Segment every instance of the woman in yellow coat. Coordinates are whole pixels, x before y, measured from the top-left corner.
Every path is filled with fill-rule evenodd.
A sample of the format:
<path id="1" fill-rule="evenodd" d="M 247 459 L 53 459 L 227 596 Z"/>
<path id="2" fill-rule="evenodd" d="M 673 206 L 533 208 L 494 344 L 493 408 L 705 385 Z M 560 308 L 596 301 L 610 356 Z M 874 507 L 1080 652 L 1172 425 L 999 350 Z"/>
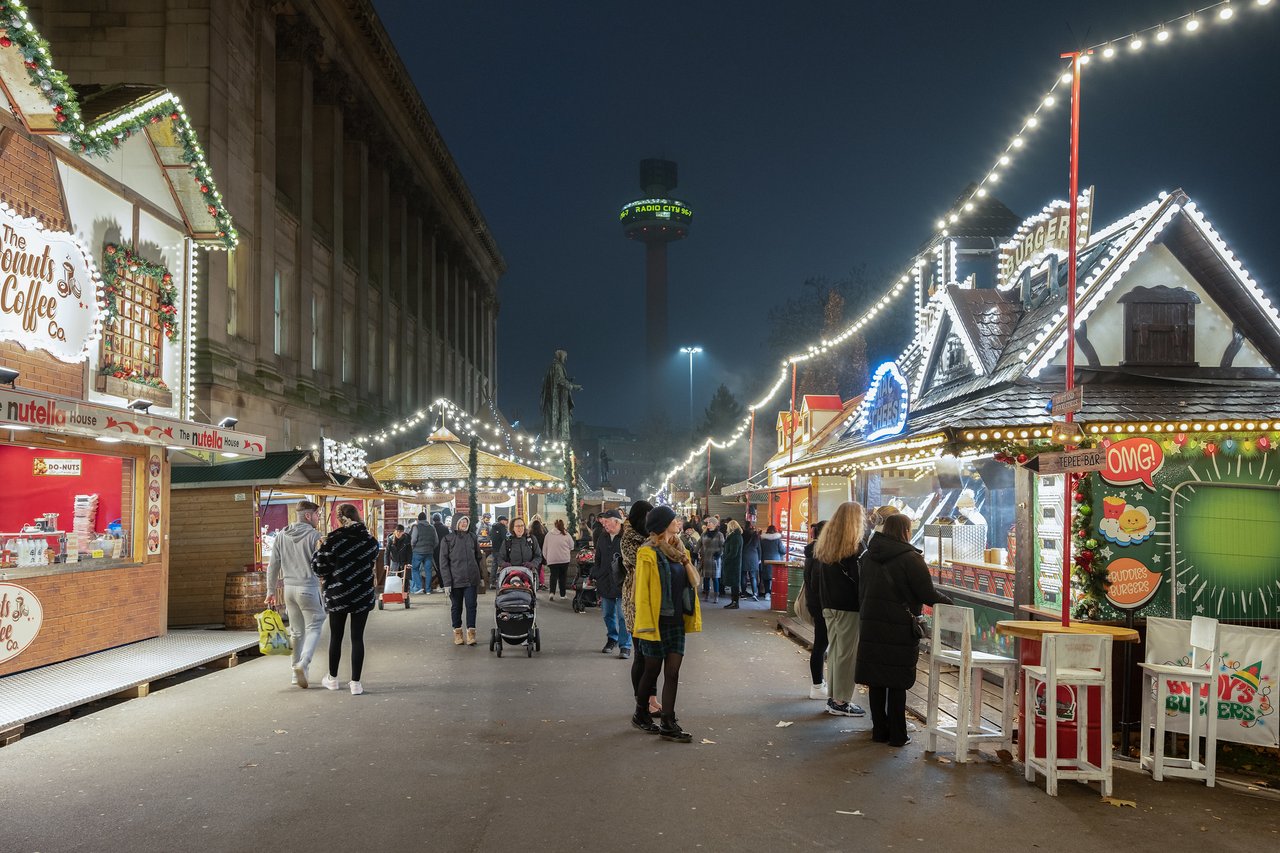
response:
<path id="1" fill-rule="evenodd" d="M 685 634 L 702 630 L 697 590 L 701 581 L 680 538 L 683 524 L 671 507 L 659 506 L 646 515 L 645 527 L 649 539 L 636 552 L 634 635 L 645 663 L 636 694 L 636 709 L 632 719 L 633 726 L 671 741 L 689 743 L 693 737 L 679 726 L 675 713 L 679 673 L 685 650 Z M 649 710 L 648 697 L 653 695 L 660 671 L 664 673 L 661 701 L 661 723 L 656 725 Z"/>

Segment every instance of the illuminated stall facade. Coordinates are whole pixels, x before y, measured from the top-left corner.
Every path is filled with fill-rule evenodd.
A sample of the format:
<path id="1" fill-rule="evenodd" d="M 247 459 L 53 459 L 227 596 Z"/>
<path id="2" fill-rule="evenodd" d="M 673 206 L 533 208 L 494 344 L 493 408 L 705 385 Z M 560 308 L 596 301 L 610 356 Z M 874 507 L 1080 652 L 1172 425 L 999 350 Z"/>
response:
<path id="1" fill-rule="evenodd" d="M 73 89 L 51 61 L 50 51 L 20 2 L 7 3 L 11 21 L 0 50 L 0 298 L 0 474 L 7 488 L 0 502 L 0 612 L 8 614 L 0 650 L 0 676 L 162 634 L 167 630 L 171 457 L 262 456 L 263 437 L 194 420 L 192 373 L 197 352 L 191 331 L 198 297 L 198 249 L 231 247 L 237 238 L 185 112 L 171 92 L 141 85 Z"/>
<path id="2" fill-rule="evenodd" d="M 1280 317 L 1191 200 L 1182 192 L 1167 193 L 1104 229 L 1092 229 L 1092 190 L 1081 198 L 1076 343 L 1077 384 L 1084 387 L 1080 434 L 1069 433 L 1049 409 L 1052 396 L 1063 389 L 1065 356 L 1066 202 L 1056 202 L 984 249 L 964 237 L 942 238 L 916 261 L 916 333 L 899 358 L 878 368 L 862 405 L 842 422 L 840 436 L 821 452 L 780 468 L 780 475 L 850 477 L 855 497 L 871 507 L 889 503 L 913 518 L 916 539 L 942 585 L 978 610 L 980 632 L 991 648 L 1000 648 L 993 622 L 1021 608 L 1061 611 L 1064 525 L 1070 522 L 1074 555 L 1071 585 L 1075 614 L 1089 618 L 1117 618 L 1126 610 L 1185 618 L 1192 612 L 1251 622 L 1276 618 L 1280 583 L 1268 557 L 1276 552 L 1268 533 L 1280 519 L 1280 457 L 1271 456 L 1280 439 Z M 1068 443 L 1103 448 L 1106 466 L 1096 473 L 1037 475 L 1023 465 Z M 1247 542 L 1248 555 L 1213 553 L 1225 541 Z M 1066 489 L 1072 490 L 1072 517 L 1064 520 Z"/>

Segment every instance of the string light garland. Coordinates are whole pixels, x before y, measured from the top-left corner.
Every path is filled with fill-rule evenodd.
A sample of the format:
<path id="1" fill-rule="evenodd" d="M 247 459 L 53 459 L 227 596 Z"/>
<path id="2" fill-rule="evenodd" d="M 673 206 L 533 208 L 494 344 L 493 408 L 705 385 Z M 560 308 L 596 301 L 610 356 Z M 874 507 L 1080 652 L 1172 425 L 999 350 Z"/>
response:
<path id="1" fill-rule="evenodd" d="M 556 456 L 564 447 L 564 442 L 539 442 L 536 438 L 508 431 L 494 411 L 494 423 L 483 423 L 478 417 L 468 413 L 452 401 L 442 397 L 435 400 L 425 409 L 416 412 L 376 432 L 353 437 L 352 443 L 359 445 L 386 442 L 440 416 L 444 425 L 460 437 L 468 439 L 476 437 L 481 448 L 503 459 L 532 467 L 546 468 L 556 461 Z M 501 435 L 506 441 L 501 443 L 486 436 L 486 431 L 491 435 Z M 522 447 L 525 455 L 507 449 L 513 445 Z"/>
<path id="2" fill-rule="evenodd" d="M 760 400 L 748 407 L 748 415 L 725 440 L 708 438 L 665 474 L 652 498 L 659 501 L 671 491 L 671 482 L 677 474 L 702 458 L 709 448 L 726 449 L 736 444 L 749 427 L 750 413 L 766 406 L 789 380 L 788 371 L 791 366 L 824 354 L 863 328 L 913 281 L 918 294 L 922 288 L 923 251 L 914 258 L 910 267 L 869 309 L 836 338 L 810 345 L 805 352 L 784 359 L 777 381 Z M 1061 99 L 1058 89 L 1073 82 L 1070 70 L 1058 73 L 970 193 L 962 197 L 935 222 L 936 231 L 926 245 L 933 251 L 971 213 L 975 211 L 1014 164 L 1016 157 L 1026 152 L 1027 142 L 1043 122 L 1044 115 L 1055 108 Z M 1126 45 L 1126 53 L 1139 53 L 1148 38 L 1160 47 L 1172 42 L 1174 31 L 1182 31 L 1184 39 L 1194 35 L 1211 23 L 1225 24 L 1233 20 L 1238 6 L 1229 0 L 1221 0 L 1188 13 L 1085 48 L 1080 63 L 1087 66 L 1094 55 L 1104 62 L 1116 59 L 1121 52 L 1116 45 Z M 1266 11 L 1274 4 L 1269 0 L 1254 0 L 1249 6 Z M 915 311 L 917 327 L 921 324 L 926 306 Z"/>

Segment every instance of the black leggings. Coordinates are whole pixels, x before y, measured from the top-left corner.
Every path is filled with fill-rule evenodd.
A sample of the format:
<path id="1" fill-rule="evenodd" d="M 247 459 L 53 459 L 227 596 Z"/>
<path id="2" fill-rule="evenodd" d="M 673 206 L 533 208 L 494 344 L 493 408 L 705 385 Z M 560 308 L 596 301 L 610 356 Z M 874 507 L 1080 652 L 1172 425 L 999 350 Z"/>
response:
<path id="1" fill-rule="evenodd" d="M 824 680 L 824 672 L 825 656 L 828 646 L 828 638 L 826 621 L 822 614 L 813 615 L 814 623 L 814 639 L 810 657 L 811 680 L 814 685 L 822 684 Z"/>
<path id="2" fill-rule="evenodd" d="M 640 643 L 638 639 L 633 637 L 633 647 L 634 651 L 631 669 L 631 678 L 633 686 L 633 695 L 637 695 L 637 705 L 641 704 L 639 695 L 640 685 L 644 671 L 646 658 L 640 651 Z M 643 698 L 646 710 L 648 706 L 648 699 L 656 695 L 656 680 L 649 686 L 648 692 Z"/>
<path id="3" fill-rule="evenodd" d="M 364 659 L 364 631 L 370 610 L 350 614 L 352 630 L 351 635 L 351 681 L 360 681 Z M 348 613 L 330 613 L 329 618 L 330 633 L 329 662 L 329 676 L 336 679 L 341 658 L 341 647 L 345 633 Z"/>
<path id="4" fill-rule="evenodd" d="M 658 676 L 660 671 L 664 673 L 661 701 L 662 708 L 661 715 L 663 721 L 669 725 L 675 722 L 675 705 L 678 688 L 679 672 L 683 658 L 681 654 L 669 653 L 663 658 L 641 656 L 644 667 L 636 692 L 636 709 L 638 714 L 648 714 L 648 697 L 655 695 Z"/>
<path id="5" fill-rule="evenodd" d="M 550 574 L 550 591 L 553 595 L 558 587 L 561 598 L 566 596 L 566 575 L 569 563 L 558 563 L 556 564 L 549 564 Z"/>

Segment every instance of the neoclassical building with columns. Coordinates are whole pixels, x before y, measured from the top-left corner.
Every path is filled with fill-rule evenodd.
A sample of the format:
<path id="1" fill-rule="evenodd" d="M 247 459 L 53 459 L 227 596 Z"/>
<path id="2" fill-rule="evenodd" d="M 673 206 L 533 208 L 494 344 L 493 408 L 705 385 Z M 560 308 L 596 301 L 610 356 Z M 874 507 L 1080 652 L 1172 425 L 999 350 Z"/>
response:
<path id="1" fill-rule="evenodd" d="M 31 13 L 55 49 L 55 61 L 77 87 L 111 87 L 121 83 L 162 84 L 181 97 L 201 137 L 241 240 L 234 251 L 205 251 L 201 265 L 203 306 L 198 319 L 196 410 L 213 422 L 230 415 L 239 419 L 239 428 L 266 435 L 274 448 L 313 444 L 322 433 L 340 439 L 394 422 L 442 396 L 473 412 L 488 408 L 495 394 L 497 285 L 506 265 L 481 212 L 369 0 L 31 0 Z"/>

